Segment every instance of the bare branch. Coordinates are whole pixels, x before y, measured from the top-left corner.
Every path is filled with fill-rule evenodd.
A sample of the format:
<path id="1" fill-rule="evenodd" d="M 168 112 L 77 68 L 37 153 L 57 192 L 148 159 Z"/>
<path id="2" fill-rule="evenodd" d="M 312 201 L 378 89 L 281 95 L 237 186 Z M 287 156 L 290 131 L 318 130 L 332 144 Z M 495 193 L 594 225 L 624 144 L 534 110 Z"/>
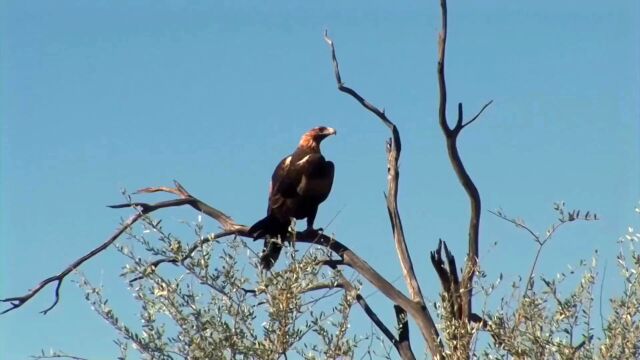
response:
<path id="1" fill-rule="evenodd" d="M 127 203 L 108 206 L 111 208 L 117 209 L 131 207 L 141 207 L 144 211 L 146 207 L 152 207 L 151 211 L 148 212 L 154 211 L 160 208 L 187 205 L 219 222 L 223 230 L 232 231 L 239 227 L 243 227 L 243 225 L 239 225 L 229 216 L 192 196 L 177 182 L 175 182 L 177 188 L 173 189 L 165 187 L 147 188 L 136 191 L 140 193 L 158 192 L 162 191 L 180 195 L 180 199 L 169 200 L 164 202 L 153 205 L 138 202 L 134 203 Z M 161 206 L 157 208 L 152 208 L 155 206 Z"/>
<path id="2" fill-rule="evenodd" d="M 335 283 L 331 282 L 322 282 L 309 286 L 302 291 L 303 292 L 309 292 L 321 290 L 334 289 L 345 289 L 348 287 L 342 282 Z"/>
<path id="3" fill-rule="evenodd" d="M 388 210 L 393 232 L 395 243 L 400 260 L 404 276 L 413 300 L 419 302 L 425 302 L 418 283 L 407 246 L 397 205 L 398 184 L 399 174 L 398 165 L 401 149 L 401 144 L 399 132 L 397 128 L 393 122 L 389 120 L 384 111 L 379 109 L 365 99 L 352 89 L 345 86 L 341 79 L 334 43 L 325 31 L 324 39 L 329 45 L 331 49 L 334 71 L 339 90 L 352 96 L 368 110 L 375 114 L 392 132 L 392 137 L 390 142 L 387 147 L 388 163 L 388 196 L 386 196 Z"/>
<path id="4" fill-rule="evenodd" d="M 606 280 L 607 263 L 605 262 L 603 270 L 603 272 L 600 285 L 599 296 L 599 307 L 600 327 L 603 333 L 605 333 L 605 319 L 603 313 L 603 297 L 605 280 Z"/>
<path id="5" fill-rule="evenodd" d="M 42 281 L 35 287 L 30 290 L 25 294 L 21 296 L 0 299 L 0 302 L 10 303 L 10 307 L 0 312 L 0 314 L 4 314 L 22 306 L 48 285 L 55 282 L 56 286 L 54 296 L 54 302 L 47 308 L 40 312 L 45 315 L 58 304 L 60 297 L 60 289 L 63 281 L 69 274 L 80 266 L 85 262 L 106 249 L 129 228 L 140 219 L 147 214 L 160 209 L 185 205 L 190 205 L 195 209 L 217 220 L 226 231 L 219 234 L 218 236 L 234 234 L 246 236 L 246 227 L 236 224 L 232 218 L 203 202 L 193 197 L 176 181 L 176 189 L 172 189 L 164 187 L 152 188 L 147 188 L 138 192 L 148 192 L 163 191 L 178 194 L 182 199 L 177 199 L 159 202 L 154 204 L 140 203 L 128 203 L 108 206 L 115 209 L 129 207 L 137 208 L 137 212 L 126 220 L 106 241 L 83 256 L 74 261 L 61 272 Z M 160 262 L 173 262 L 169 260 L 157 260 Z M 194 247 L 191 247 L 190 252 L 196 251 Z M 160 189 L 153 191 L 151 189 Z"/>
<path id="6" fill-rule="evenodd" d="M 537 234 L 530 228 L 523 223 L 519 222 L 514 219 L 509 218 L 502 213 L 491 210 L 488 210 L 488 212 L 502 219 L 511 223 L 517 227 L 525 230 L 533 237 L 535 241 L 539 243 L 540 242 L 540 238 L 538 234 Z"/>
<path id="7" fill-rule="evenodd" d="M 181 191 L 177 188 L 173 188 L 161 186 L 162 187 L 149 187 L 137 190 L 138 191 L 133 192 L 133 194 L 153 193 L 158 192 L 165 192 L 174 194 L 182 198 L 186 198 L 190 195 Z"/>
<path id="8" fill-rule="evenodd" d="M 444 294 L 447 296 L 447 300 L 446 304 L 449 313 L 457 319 L 462 320 L 463 318 L 463 311 L 462 313 L 463 303 L 462 294 L 460 290 L 460 281 L 457 272 L 457 268 L 454 256 L 453 256 L 445 242 L 440 239 L 436 250 L 430 253 L 431 262 L 437 273 L 440 279 Z M 444 252 L 444 261 L 442 255 Z"/>
<path id="9" fill-rule="evenodd" d="M 470 120 L 460 126 L 461 130 L 462 129 L 470 124 L 480 117 L 479 116 L 483 113 L 485 109 L 493 103 L 493 100 L 490 100 L 490 101 L 486 103 L 474 117 Z"/>
<path id="10" fill-rule="evenodd" d="M 396 127 L 387 117 L 384 110 L 380 110 L 357 93 L 357 92 L 350 88 L 345 86 L 342 80 L 339 69 L 339 64 L 337 60 L 335 48 L 333 41 L 328 35 L 328 31 L 325 30 L 324 39 L 331 48 L 334 73 L 339 90 L 348 94 L 355 98 L 360 104 L 368 110 L 376 115 L 385 125 L 391 129 Z"/>
<path id="11" fill-rule="evenodd" d="M 335 270 L 340 279 L 340 285 L 347 291 L 355 293 L 356 300 L 365 313 L 382 332 L 397 350 L 402 359 L 415 359 L 415 356 L 412 351 L 408 340 L 404 342 L 399 341 L 385 324 L 381 320 L 369 305 L 365 298 L 364 298 L 344 275 L 334 266 L 330 266 Z M 408 336 L 408 324 L 406 330 L 407 331 L 406 335 Z M 405 323 L 406 321 L 406 312 L 404 312 L 405 316 Z"/>
<path id="12" fill-rule="evenodd" d="M 424 302 L 424 298 L 417 279 L 406 243 L 398 209 L 398 181 L 400 174 L 398 167 L 402 145 L 400 141 L 400 134 L 395 124 L 387 117 L 386 113 L 369 102 L 354 90 L 344 85 L 340 72 L 335 45 L 325 30 L 324 38 L 331 49 L 331 57 L 338 90 L 350 95 L 355 99 L 365 108 L 377 116 L 391 131 L 392 136 L 391 141 L 387 143 L 388 175 L 388 187 L 387 206 L 397 252 L 405 281 L 411 295 L 412 301 L 398 293 L 396 289 L 376 272 L 366 263 L 353 264 L 357 271 L 378 288 L 384 294 L 396 304 L 407 310 L 418 324 L 419 328 L 427 342 L 429 350 L 434 358 L 444 358 L 443 346 L 433 319 Z M 348 265 L 349 261 L 343 257 Z M 405 300 L 410 301 L 410 305 Z"/>
<path id="13" fill-rule="evenodd" d="M 402 359 L 415 359 L 415 358 L 410 347 L 406 348 L 401 348 L 399 342 L 390 330 L 381 320 L 369 305 L 365 298 L 358 292 L 356 295 L 356 300 L 361 307 L 365 313 L 371 320 L 381 331 L 387 338 L 397 350 Z"/>
<path id="14" fill-rule="evenodd" d="M 60 288 L 64 279 L 68 275 L 86 261 L 103 251 L 108 247 L 125 231 L 145 214 L 145 209 L 143 209 L 126 220 L 122 225 L 112 236 L 99 246 L 75 261 L 57 275 L 48 278 L 40 282 L 37 286 L 30 290 L 25 295 L 1 299 L 0 302 L 8 302 L 11 306 L 0 313 L 4 314 L 22 306 L 49 284 L 55 282 L 57 283 L 54 296 L 54 302 L 47 308 L 41 311 L 42 314 L 46 314 L 58 304 L 60 296 Z"/>
<path id="15" fill-rule="evenodd" d="M 401 144 L 399 132 L 396 126 L 387 116 L 384 110 L 381 110 L 369 102 L 354 90 L 344 85 L 339 69 L 339 65 L 336 54 L 334 42 L 325 30 L 324 38 L 330 48 L 336 82 L 339 90 L 353 97 L 364 107 L 375 115 L 390 129 L 392 136 L 391 141 L 387 143 L 388 167 L 388 184 L 387 207 L 390 219 L 397 252 L 399 257 L 405 280 L 412 298 L 412 305 L 409 309 L 404 305 L 393 301 L 408 311 L 418 323 L 423 335 L 427 341 L 430 351 L 434 358 L 444 358 L 442 344 L 439 339 L 438 332 L 429 312 L 426 307 L 422 293 L 414 271 L 409 251 L 407 247 L 401 220 L 397 204 L 398 185 L 399 173 L 398 164 L 401 151 Z M 415 304 L 419 306 L 419 311 L 412 313 Z M 384 289 L 379 287 L 375 285 L 384 293 Z M 372 269 L 366 273 L 371 274 Z M 366 277 L 364 273 L 360 273 Z"/>
<path id="16" fill-rule="evenodd" d="M 566 223 L 561 221 L 558 225 L 553 225 L 551 229 L 543 239 L 533 230 L 522 221 L 517 219 L 510 218 L 500 211 L 496 212 L 488 209 L 488 212 L 514 225 L 518 228 L 523 229 L 530 234 L 537 245 L 537 249 L 531 266 L 530 267 L 526 282 L 525 291 L 522 295 L 522 300 L 533 287 L 533 276 L 542 250 L 545 244 L 559 227 Z"/>
<path id="17" fill-rule="evenodd" d="M 188 204 L 198 211 L 203 213 L 218 221 L 224 230 L 232 230 L 239 225 L 229 216 L 205 203 L 191 196 L 187 190 L 179 182 L 174 180 L 175 188 L 163 187 L 149 187 L 136 191 L 135 194 L 140 193 L 167 192 L 178 196 L 182 199 L 188 200 Z"/>
<path id="18" fill-rule="evenodd" d="M 468 319 L 472 312 L 472 288 L 473 280 L 477 267 L 479 252 L 479 230 L 481 210 L 481 201 L 479 192 L 464 166 L 457 147 L 457 138 L 461 130 L 476 119 L 488 104 L 469 122 L 463 124 L 463 114 L 462 103 L 458 103 L 458 117 L 456 125 L 453 129 L 448 125 L 446 113 L 447 99 L 447 91 L 445 77 L 445 60 L 447 36 L 447 0 L 441 0 L 442 29 L 439 35 L 439 45 L 437 69 L 439 88 L 439 124 L 445 136 L 449 159 L 460 183 L 468 195 L 471 209 L 468 236 L 468 251 L 466 264 L 462 277 L 461 288 L 465 299 L 462 310 L 462 317 Z"/>
<path id="19" fill-rule="evenodd" d="M 511 218 L 501 211 L 495 211 L 489 210 L 489 212 L 497 217 L 510 223 L 530 234 L 537 246 L 536 253 L 528 274 L 525 290 L 522 296 L 523 300 L 528 291 L 532 290 L 533 286 L 533 275 L 543 248 L 546 243 L 550 240 L 559 228 L 568 223 L 581 220 L 584 221 L 597 221 L 598 219 L 596 214 L 590 217 L 590 211 L 587 211 L 581 218 L 580 214 L 580 210 L 575 209 L 566 213 L 557 203 L 555 209 L 560 213 L 560 217 L 557 223 L 552 224 L 550 228 L 545 232 L 544 237 L 538 234 L 520 219 L 516 218 Z"/>
<path id="20" fill-rule="evenodd" d="M 458 103 L 458 115 L 456 125 L 453 131 L 458 131 L 458 129 L 462 129 L 463 125 L 463 117 L 464 119 L 463 110 L 463 105 L 460 101 L 460 103 Z"/>
<path id="21" fill-rule="evenodd" d="M 61 359 L 80 360 L 88 360 L 87 358 L 81 357 L 76 356 L 58 352 L 57 352 L 47 355 L 43 354 L 30 356 L 31 359 Z"/>
<path id="22" fill-rule="evenodd" d="M 341 283 L 346 290 L 351 292 L 355 292 L 356 300 L 366 314 L 372 321 L 382 332 L 393 345 L 397 350 L 398 341 L 393 334 L 389 329 L 381 320 L 377 315 L 371 308 L 364 297 L 360 294 L 357 290 L 344 276 L 345 275 L 340 274 L 341 279 Z"/>
<path id="23" fill-rule="evenodd" d="M 320 261 L 319 265 L 324 265 L 334 268 L 340 265 L 345 265 L 343 260 L 335 259 L 328 259 Z"/>
<path id="24" fill-rule="evenodd" d="M 437 68 L 439 91 L 439 122 L 443 132 L 448 136 L 451 130 L 447 122 L 446 112 L 447 102 L 447 95 L 445 75 L 445 58 L 446 52 L 447 30 L 447 5 L 446 0 L 441 0 L 441 8 L 442 28 L 438 38 L 438 57 Z"/>

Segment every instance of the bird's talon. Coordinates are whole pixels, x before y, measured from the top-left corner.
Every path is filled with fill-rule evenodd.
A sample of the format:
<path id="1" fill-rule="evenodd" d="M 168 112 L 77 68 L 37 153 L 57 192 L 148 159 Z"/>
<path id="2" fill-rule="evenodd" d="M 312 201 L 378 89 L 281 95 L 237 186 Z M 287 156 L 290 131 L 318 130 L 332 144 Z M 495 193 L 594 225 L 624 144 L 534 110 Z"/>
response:
<path id="1" fill-rule="evenodd" d="M 323 232 L 323 228 L 318 228 L 316 229 L 312 228 L 308 228 L 304 230 L 303 233 L 308 234 L 324 233 Z"/>

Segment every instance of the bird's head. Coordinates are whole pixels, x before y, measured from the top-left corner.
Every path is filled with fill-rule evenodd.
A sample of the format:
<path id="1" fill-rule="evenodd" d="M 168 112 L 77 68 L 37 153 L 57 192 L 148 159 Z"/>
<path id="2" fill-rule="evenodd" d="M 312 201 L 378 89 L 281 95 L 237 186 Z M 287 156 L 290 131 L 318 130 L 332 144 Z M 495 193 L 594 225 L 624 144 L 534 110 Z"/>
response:
<path id="1" fill-rule="evenodd" d="M 337 134 L 336 130 L 330 127 L 320 126 L 312 129 L 305 133 L 302 137 L 300 141 L 300 146 L 305 147 L 311 149 L 319 149 L 320 142 L 327 137 L 333 135 Z"/>

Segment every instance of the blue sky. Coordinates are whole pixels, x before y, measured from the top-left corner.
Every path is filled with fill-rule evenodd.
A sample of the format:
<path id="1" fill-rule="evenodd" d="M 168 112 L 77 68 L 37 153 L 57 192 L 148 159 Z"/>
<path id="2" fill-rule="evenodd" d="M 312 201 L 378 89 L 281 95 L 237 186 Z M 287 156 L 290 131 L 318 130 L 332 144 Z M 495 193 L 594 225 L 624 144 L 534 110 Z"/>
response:
<path id="1" fill-rule="evenodd" d="M 0 298 L 21 294 L 104 240 L 129 212 L 108 209 L 104 205 L 121 202 L 120 190 L 169 184 L 176 178 L 194 194 L 248 225 L 264 214 L 268 178 L 277 161 L 293 150 L 301 133 L 319 124 L 335 127 L 339 133 L 323 145 L 324 154 L 337 164 L 333 193 L 320 210 L 316 223 L 321 226 L 343 210 L 328 229 L 391 280 L 399 275 L 382 194 L 386 187 L 385 141 L 389 131 L 352 99 L 336 90 L 328 49 L 321 36 L 326 27 L 335 41 L 344 81 L 385 111 L 399 127 L 403 140 L 399 205 L 423 291 L 435 300 L 439 284 L 427 258 L 439 238 L 446 239 L 459 259 L 463 258 L 469 204 L 449 165 L 437 120 L 436 40 L 440 22 L 438 1 L 413 1 L 399 5 L 381 1 L 270 2 L 248 1 L 25 2 L 0 0 L 0 87 L 1 157 Z M 463 100 L 467 114 L 472 114 L 491 98 L 495 103 L 460 137 L 460 149 L 467 168 L 480 189 L 485 210 L 500 208 L 542 231 L 555 219 L 552 202 L 566 200 L 568 207 L 596 211 L 602 221 L 568 227 L 545 249 L 540 271 L 551 275 L 600 250 L 602 263 L 614 264 L 615 240 L 637 221 L 633 209 L 640 197 L 640 124 L 640 4 L 635 0 L 606 3 L 594 1 L 479 2 L 451 3 L 447 72 L 450 105 Z M 51 302 L 53 289 L 46 290 L 22 309 L 0 317 L 0 345 L 3 359 L 24 359 L 42 349 L 53 348 L 92 358 L 114 358 L 113 331 L 92 312 L 73 283 L 64 283 L 61 304 L 46 317 L 37 313 Z M 481 262 L 491 278 L 503 272 L 508 281 L 526 272 L 536 247 L 521 233 L 484 211 L 481 229 Z M 118 275 L 124 260 L 112 248 L 81 268 L 90 279 L 103 283 L 122 315 L 136 321 L 127 290 Z M 180 210 L 161 213 L 166 223 L 196 219 L 193 211 Z M 390 304 L 379 294 L 369 298 L 384 319 L 393 319 Z"/>

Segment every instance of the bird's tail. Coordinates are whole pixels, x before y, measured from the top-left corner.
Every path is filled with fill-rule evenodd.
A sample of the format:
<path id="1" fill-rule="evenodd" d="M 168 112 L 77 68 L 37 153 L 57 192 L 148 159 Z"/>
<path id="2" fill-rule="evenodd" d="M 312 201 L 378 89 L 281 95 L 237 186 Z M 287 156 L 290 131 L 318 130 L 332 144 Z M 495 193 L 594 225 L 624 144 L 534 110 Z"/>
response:
<path id="1" fill-rule="evenodd" d="M 260 257 L 260 264 L 262 269 L 267 270 L 271 269 L 277 260 L 282 250 L 282 242 L 287 236 L 288 230 L 290 225 L 290 221 L 284 221 L 272 215 L 267 215 L 266 217 L 260 220 L 250 227 L 248 233 L 255 239 L 266 238 L 263 251 Z"/>
<path id="2" fill-rule="evenodd" d="M 260 220 L 254 224 L 249 228 L 248 232 L 255 240 L 259 239 L 264 238 L 268 236 L 272 238 L 279 236 L 283 239 L 286 238 L 290 224 L 290 221 L 284 221 L 276 217 L 271 215 L 267 215 L 266 217 Z"/>
<path id="3" fill-rule="evenodd" d="M 276 262 L 281 252 L 282 248 L 282 243 L 280 239 L 276 238 L 277 239 L 271 239 L 265 240 L 264 247 L 263 251 L 260 257 L 260 265 L 262 269 L 266 271 L 272 268 Z"/>

